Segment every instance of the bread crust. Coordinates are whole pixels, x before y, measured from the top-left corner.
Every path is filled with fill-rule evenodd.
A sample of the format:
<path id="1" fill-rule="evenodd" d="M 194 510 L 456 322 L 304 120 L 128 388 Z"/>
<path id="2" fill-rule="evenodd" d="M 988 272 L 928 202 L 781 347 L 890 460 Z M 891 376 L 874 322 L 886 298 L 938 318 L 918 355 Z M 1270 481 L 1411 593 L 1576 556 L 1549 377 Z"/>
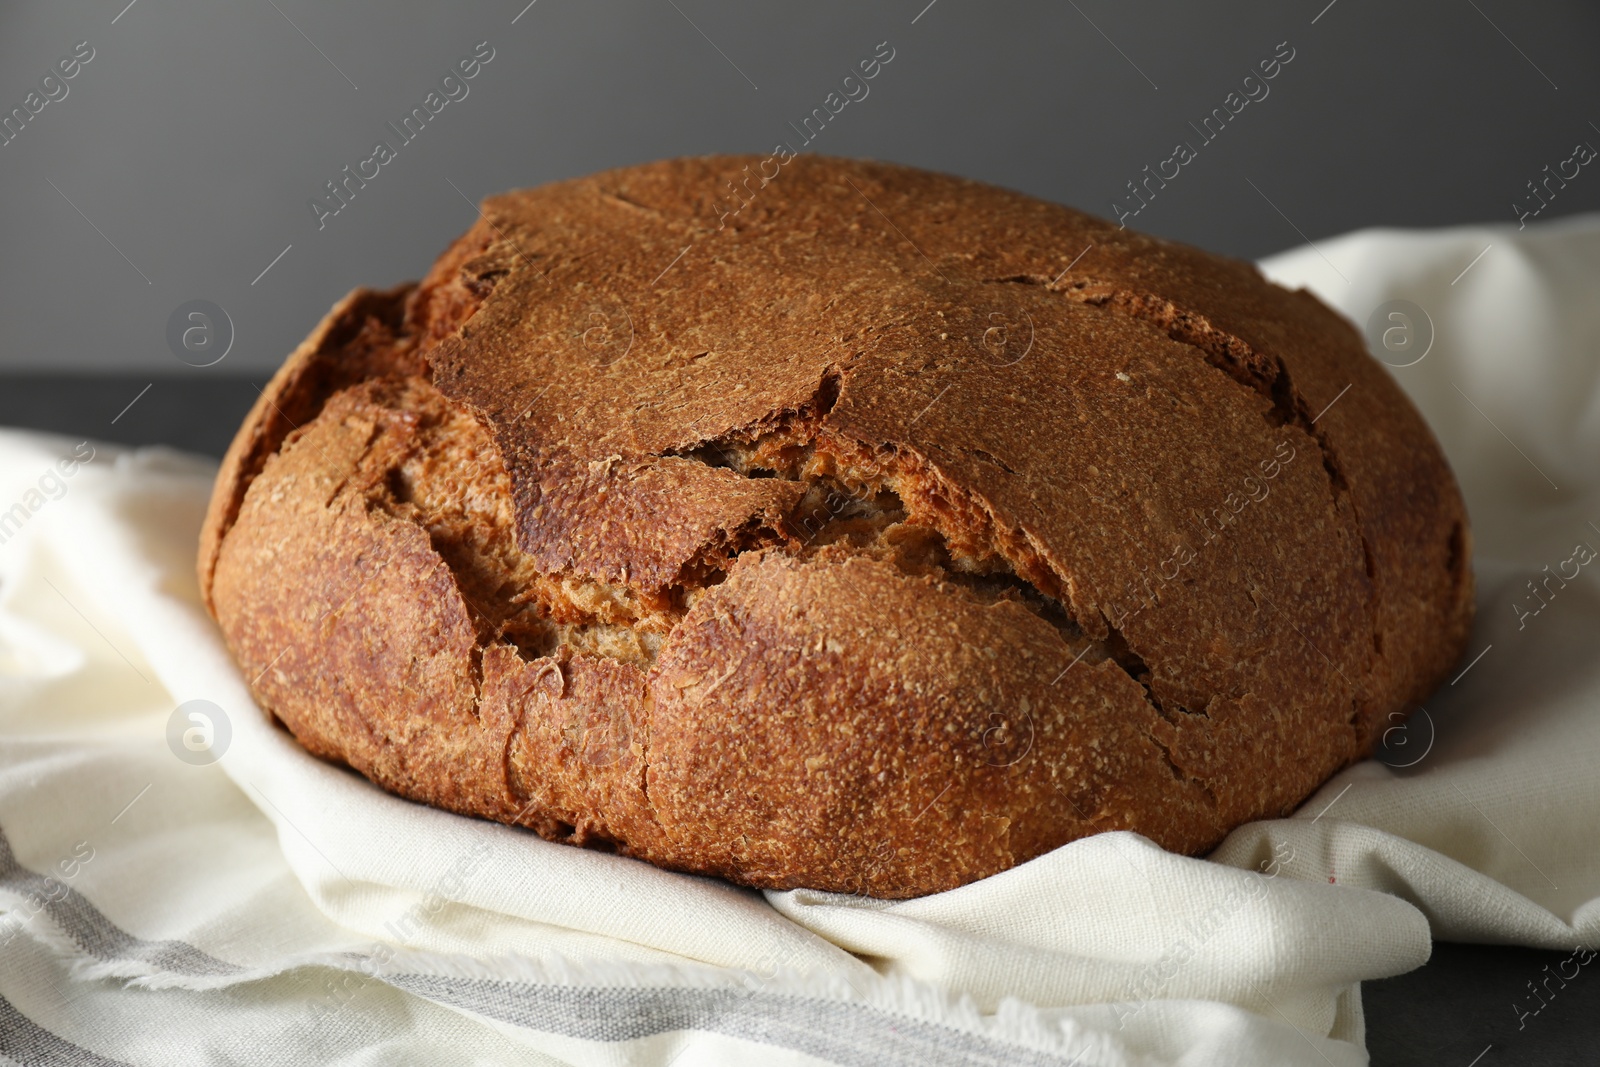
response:
<path id="1" fill-rule="evenodd" d="M 258 699 L 311 750 L 423 802 L 761 888 L 809 887 L 895 898 L 959 887 L 1097 830 L 1133 829 L 1176 851 L 1203 853 L 1241 822 L 1287 813 L 1433 688 L 1461 652 L 1472 617 L 1470 541 L 1459 491 L 1427 426 L 1346 322 L 1310 296 L 1273 287 L 1253 268 L 994 187 L 892 165 L 798 157 L 725 227 L 710 210 L 719 186 L 754 157 L 680 159 L 498 196 L 418 287 L 346 297 L 273 379 L 224 461 L 201 542 L 201 587 Z"/>

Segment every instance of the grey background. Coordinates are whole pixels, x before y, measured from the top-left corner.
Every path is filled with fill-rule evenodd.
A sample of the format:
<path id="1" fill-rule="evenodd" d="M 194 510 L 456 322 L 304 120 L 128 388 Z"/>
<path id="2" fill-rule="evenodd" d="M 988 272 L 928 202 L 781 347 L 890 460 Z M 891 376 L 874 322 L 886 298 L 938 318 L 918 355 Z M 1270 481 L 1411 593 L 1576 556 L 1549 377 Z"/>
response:
<path id="1" fill-rule="evenodd" d="M 0 156 L 0 369 L 259 376 L 270 371 L 345 290 L 415 278 L 474 217 L 466 198 L 676 154 L 769 150 L 883 39 L 896 49 L 895 61 L 812 143 L 817 151 L 892 160 L 979 178 L 1102 213 L 1145 164 L 1154 164 L 1283 40 L 1296 50 L 1294 62 L 1131 224 L 1227 253 L 1251 257 L 1358 226 L 1510 221 L 1527 182 L 1586 138 L 1600 146 L 1599 6 L 1577 2 L 1309 0 L 1212 3 L 1045 3 L 905 0 L 869 4 L 678 1 L 477 0 L 444 4 L 366 0 L 6 0 L 0 8 L 0 109 L 14 108 L 56 59 L 87 38 L 97 55 Z M 463 101 L 452 104 L 321 232 L 306 202 L 347 163 L 353 164 L 476 43 L 487 39 L 496 52 Z M 197 372 L 179 362 L 165 344 L 166 318 L 179 303 L 206 298 L 228 309 L 238 340 L 222 364 Z M 1600 176 L 1582 173 L 1545 212 L 1545 218 L 1600 206 Z"/>

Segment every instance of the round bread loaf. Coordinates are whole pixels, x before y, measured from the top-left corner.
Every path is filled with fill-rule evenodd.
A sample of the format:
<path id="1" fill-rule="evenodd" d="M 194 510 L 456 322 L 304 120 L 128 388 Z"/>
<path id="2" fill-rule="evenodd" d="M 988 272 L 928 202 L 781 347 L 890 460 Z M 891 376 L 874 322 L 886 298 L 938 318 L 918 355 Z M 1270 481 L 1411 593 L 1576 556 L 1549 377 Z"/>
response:
<path id="1" fill-rule="evenodd" d="M 531 828 L 542 836 L 764 888 L 807 887 L 897 899 L 958 887 L 1100 830 L 1133 830 L 1176 852 L 1203 853 L 1242 822 L 1286 814 L 1426 695 L 1461 653 L 1474 605 L 1464 504 L 1432 434 L 1350 325 L 1310 295 L 1269 285 L 1251 265 L 1138 234 L 1061 206 L 969 181 L 885 164 L 801 156 L 678 159 L 497 196 L 419 285 L 347 296 L 279 370 L 226 455 L 203 534 L 198 568 L 207 602 L 260 702 L 309 749 L 421 803 Z"/>

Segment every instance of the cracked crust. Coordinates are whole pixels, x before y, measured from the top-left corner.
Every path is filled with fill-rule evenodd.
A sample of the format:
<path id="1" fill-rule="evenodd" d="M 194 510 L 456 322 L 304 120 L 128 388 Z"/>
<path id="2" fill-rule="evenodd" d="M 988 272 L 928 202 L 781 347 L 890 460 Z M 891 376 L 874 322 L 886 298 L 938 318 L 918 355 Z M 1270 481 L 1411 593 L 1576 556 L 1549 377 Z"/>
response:
<path id="1" fill-rule="evenodd" d="M 899 898 L 955 887 L 1101 829 L 1135 829 L 1174 851 L 1203 852 L 1241 822 L 1288 812 L 1433 687 L 1460 653 L 1471 618 L 1470 542 L 1459 492 L 1430 433 L 1348 324 L 1308 295 L 1272 287 L 1252 268 L 993 187 L 886 165 L 800 156 L 720 230 L 709 204 L 751 158 L 676 160 L 499 196 L 417 287 L 351 294 L 288 361 L 255 407 L 223 465 L 201 543 L 201 587 L 256 695 L 309 749 L 422 802 L 529 827 L 544 836 L 771 889 L 804 886 Z"/>

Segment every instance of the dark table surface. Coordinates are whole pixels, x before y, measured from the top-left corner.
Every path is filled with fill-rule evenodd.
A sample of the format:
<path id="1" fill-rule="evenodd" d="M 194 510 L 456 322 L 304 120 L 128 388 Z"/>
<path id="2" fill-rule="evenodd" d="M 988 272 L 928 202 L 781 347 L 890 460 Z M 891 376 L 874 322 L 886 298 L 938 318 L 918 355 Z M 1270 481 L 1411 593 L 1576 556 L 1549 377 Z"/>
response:
<path id="1" fill-rule="evenodd" d="M 1406 975 L 1363 984 L 1368 1043 L 1374 1067 L 1498 1067 L 1593 1067 L 1600 1064 L 1600 980 L 1584 969 L 1568 983 L 1552 976 L 1571 953 L 1438 942 L 1428 965 Z M 168 377 L 33 375 L 0 375 L 0 426 L 21 427 L 133 445 L 159 444 L 220 457 L 266 379 L 197 374 Z M 1522 1014 L 1539 1003 L 1530 990 L 1535 987 L 1546 1005 L 1536 1014 Z"/>

